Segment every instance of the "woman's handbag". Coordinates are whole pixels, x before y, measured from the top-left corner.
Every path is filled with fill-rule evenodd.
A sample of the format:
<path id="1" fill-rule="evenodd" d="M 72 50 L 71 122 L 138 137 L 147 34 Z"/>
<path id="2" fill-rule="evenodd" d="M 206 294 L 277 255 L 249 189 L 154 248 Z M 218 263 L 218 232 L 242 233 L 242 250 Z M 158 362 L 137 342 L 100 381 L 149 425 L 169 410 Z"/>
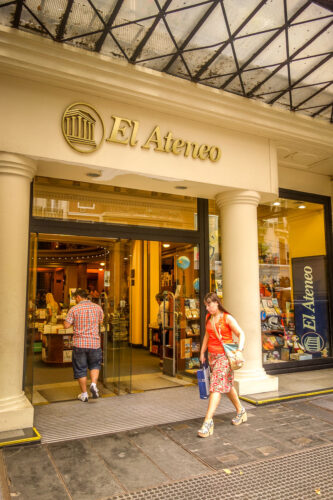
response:
<path id="1" fill-rule="evenodd" d="M 238 344 L 234 343 L 224 343 L 222 342 L 223 347 L 230 364 L 230 366 L 233 371 L 239 369 L 243 366 L 245 361 L 242 352 L 238 351 Z"/>
<path id="2" fill-rule="evenodd" d="M 197 370 L 197 375 L 199 391 L 200 399 L 206 399 L 209 397 L 210 375 L 210 370 L 209 366 L 206 364 L 202 366 L 202 368 Z"/>
<path id="3" fill-rule="evenodd" d="M 222 337 L 220 333 L 217 331 L 215 323 L 213 319 L 212 318 L 211 322 L 213 325 L 215 333 L 218 339 L 219 339 L 223 346 L 226 355 L 229 361 L 230 366 L 233 371 L 234 371 L 243 367 L 245 361 L 243 356 L 241 352 L 239 351 L 238 350 L 238 346 L 239 347 L 237 343 L 223 343 Z"/>

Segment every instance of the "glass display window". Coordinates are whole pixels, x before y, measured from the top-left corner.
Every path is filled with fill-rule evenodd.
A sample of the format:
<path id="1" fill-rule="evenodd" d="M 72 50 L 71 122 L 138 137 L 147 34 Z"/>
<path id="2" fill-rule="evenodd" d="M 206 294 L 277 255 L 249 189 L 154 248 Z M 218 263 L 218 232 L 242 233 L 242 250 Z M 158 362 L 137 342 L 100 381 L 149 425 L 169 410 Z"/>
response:
<path id="1" fill-rule="evenodd" d="M 291 361 L 302 361 L 328 357 L 330 353 L 328 295 L 324 208 L 323 204 L 280 198 L 274 202 L 258 206 L 258 235 L 262 346 L 263 363 L 281 363 Z"/>
<path id="2" fill-rule="evenodd" d="M 208 216 L 209 218 L 209 256 L 210 278 L 210 291 L 216 293 L 221 299 L 223 298 L 222 281 L 222 271 L 221 248 L 220 223 L 220 219 L 219 210 L 214 200 L 209 200 Z"/>
<path id="3" fill-rule="evenodd" d="M 148 226 L 191 230 L 195 230 L 195 215 L 197 211 L 197 201 L 194 197 L 169 194 L 128 188 L 83 182 L 37 177 L 34 183 L 33 216 L 37 218 L 47 218 L 64 220 L 81 221 Z"/>

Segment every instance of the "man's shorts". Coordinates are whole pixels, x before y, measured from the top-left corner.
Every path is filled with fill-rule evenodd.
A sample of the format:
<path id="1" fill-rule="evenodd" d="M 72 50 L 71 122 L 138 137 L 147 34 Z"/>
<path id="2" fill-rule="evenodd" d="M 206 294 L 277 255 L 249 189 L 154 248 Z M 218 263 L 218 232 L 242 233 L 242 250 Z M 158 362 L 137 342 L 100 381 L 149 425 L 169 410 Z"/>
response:
<path id="1" fill-rule="evenodd" d="M 73 347 L 72 360 L 74 375 L 74 379 L 82 378 L 87 376 L 87 368 L 90 370 L 96 369 L 100 370 L 102 361 L 102 352 L 101 348 L 94 349 L 90 348 L 83 348 Z"/>

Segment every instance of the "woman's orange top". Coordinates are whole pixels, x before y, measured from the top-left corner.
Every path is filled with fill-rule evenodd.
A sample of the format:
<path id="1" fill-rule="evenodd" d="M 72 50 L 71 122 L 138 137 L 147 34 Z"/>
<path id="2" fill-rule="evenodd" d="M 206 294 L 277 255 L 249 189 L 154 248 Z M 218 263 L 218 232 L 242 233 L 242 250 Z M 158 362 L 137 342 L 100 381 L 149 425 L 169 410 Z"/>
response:
<path id="1" fill-rule="evenodd" d="M 217 337 L 212 323 L 213 319 L 212 317 L 207 320 L 209 316 L 208 314 L 206 317 L 206 330 L 209 336 L 208 343 L 208 352 L 216 354 L 224 353 L 224 350 L 220 340 Z M 227 315 L 226 313 L 222 313 L 222 317 L 220 317 L 219 321 L 215 324 L 217 332 L 219 332 L 222 338 L 223 343 L 233 343 L 232 331 L 229 325 L 226 323 Z"/>

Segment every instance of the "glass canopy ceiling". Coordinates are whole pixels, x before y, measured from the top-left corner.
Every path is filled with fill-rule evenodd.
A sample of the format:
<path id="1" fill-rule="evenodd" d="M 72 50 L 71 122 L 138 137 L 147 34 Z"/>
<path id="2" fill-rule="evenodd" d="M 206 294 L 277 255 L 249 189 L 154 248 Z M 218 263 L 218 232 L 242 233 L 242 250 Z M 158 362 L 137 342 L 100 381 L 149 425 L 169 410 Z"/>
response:
<path id="1" fill-rule="evenodd" d="M 0 0 L 0 24 L 39 34 L 55 41 L 69 44 L 166 73 L 198 83 L 216 88 L 331 122 L 333 121 L 333 38 L 332 34 L 333 14 L 333 0 L 310 1 L 304 0 L 63 0 L 22 0 L 8 1 Z"/>

